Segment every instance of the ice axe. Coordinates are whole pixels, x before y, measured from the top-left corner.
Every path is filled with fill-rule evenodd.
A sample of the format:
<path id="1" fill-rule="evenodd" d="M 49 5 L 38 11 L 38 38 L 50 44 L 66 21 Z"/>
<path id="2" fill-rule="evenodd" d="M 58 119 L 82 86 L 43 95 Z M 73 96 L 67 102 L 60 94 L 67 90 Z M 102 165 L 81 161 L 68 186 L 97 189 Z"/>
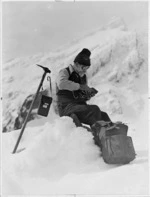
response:
<path id="1" fill-rule="evenodd" d="M 34 104 L 40 90 L 42 86 L 42 85 L 47 73 L 51 73 L 51 71 L 46 67 L 41 66 L 43 65 L 35 64 L 40 67 L 44 70 L 44 71 L 43 75 L 37 90 L 33 100 L 30 107 L 29 111 L 26 117 L 23 125 L 18 138 L 16 144 L 12 153 L 14 153 L 12 154 L 16 153 L 16 151 L 22 136 L 26 126 L 28 119 L 29 115 L 30 115 Z"/>

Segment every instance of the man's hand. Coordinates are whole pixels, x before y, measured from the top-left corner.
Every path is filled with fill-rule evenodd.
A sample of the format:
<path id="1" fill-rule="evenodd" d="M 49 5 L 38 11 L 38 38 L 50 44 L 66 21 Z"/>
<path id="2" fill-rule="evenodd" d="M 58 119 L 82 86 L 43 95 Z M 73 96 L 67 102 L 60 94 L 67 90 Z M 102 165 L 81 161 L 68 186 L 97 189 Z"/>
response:
<path id="1" fill-rule="evenodd" d="M 87 91 L 85 92 L 91 93 L 91 88 L 90 88 L 86 85 L 80 85 L 80 90 Z"/>

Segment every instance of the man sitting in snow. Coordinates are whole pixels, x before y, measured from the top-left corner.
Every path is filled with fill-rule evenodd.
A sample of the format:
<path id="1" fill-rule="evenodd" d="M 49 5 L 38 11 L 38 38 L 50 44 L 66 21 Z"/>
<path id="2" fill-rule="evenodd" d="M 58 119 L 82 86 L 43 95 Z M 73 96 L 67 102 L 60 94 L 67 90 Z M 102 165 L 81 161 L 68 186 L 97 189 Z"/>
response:
<path id="1" fill-rule="evenodd" d="M 91 126 L 97 121 L 102 120 L 109 122 L 111 121 L 107 113 L 100 110 L 100 108 L 96 105 L 90 105 L 85 102 L 90 99 L 96 92 L 95 89 L 91 88 L 87 85 L 87 79 L 86 72 L 88 68 L 89 68 L 91 64 L 90 61 L 90 57 L 91 53 L 88 49 L 84 48 L 75 58 L 73 64 L 68 67 L 61 70 L 60 71 L 56 82 L 57 88 L 57 103 L 60 117 L 61 116 L 71 116 L 75 114 L 75 115 L 78 119 L 80 121 L 79 125 L 75 120 L 76 126 L 80 126 L 80 122 Z"/>

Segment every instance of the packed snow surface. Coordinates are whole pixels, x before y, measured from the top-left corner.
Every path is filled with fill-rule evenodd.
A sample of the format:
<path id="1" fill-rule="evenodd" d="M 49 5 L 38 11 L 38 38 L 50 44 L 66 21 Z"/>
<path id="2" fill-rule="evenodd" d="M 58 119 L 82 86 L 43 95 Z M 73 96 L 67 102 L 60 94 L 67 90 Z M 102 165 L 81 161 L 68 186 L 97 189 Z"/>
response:
<path id="1" fill-rule="evenodd" d="M 10 127 L 13 128 L 13 124 L 19 109 L 27 96 L 36 91 L 39 82 L 42 75 L 42 70 L 34 65 L 37 63 L 50 68 L 52 72 L 52 81 L 53 85 L 59 69 L 66 66 L 73 61 L 74 56 L 84 48 L 88 47 L 92 53 L 91 59 L 92 65 L 88 72 L 89 81 L 89 85 L 96 88 L 99 91 L 97 95 L 90 100 L 89 103 L 98 105 L 100 108 L 108 113 L 113 121 L 121 121 L 129 125 L 128 135 L 132 137 L 137 156 L 135 160 L 127 165 L 107 165 L 102 159 L 100 149 L 93 143 L 92 134 L 83 128 L 76 128 L 71 118 L 67 117 L 60 117 L 55 114 L 53 105 L 51 108 L 48 117 L 40 117 L 28 123 L 18 148 L 18 153 L 12 154 L 13 149 L 20 132 L 20 130 L 8 132 L 2 134 L 2 195 L 29 195 L 72 194 L 103 195 L 147 195 L 149 183 L 148 179 L 148 79 L 147 72 L 148 68 L 147 57 L 147 39 L 146 35 L 140 35 L 135 32 L 128 31 L 124 24 L 114 18 L 108 27 L 96 31 L 75 42 L 75 41 L 55 53 L 39 54 L 29 57 L 16 59 L 6 63 L 3 67 L 3 96 L 4 100 L 3 105 L 3 121 L 5 125 L 10 119 Z M 43 87 L 49 88 L 49 83 L 45 80 Z"/>

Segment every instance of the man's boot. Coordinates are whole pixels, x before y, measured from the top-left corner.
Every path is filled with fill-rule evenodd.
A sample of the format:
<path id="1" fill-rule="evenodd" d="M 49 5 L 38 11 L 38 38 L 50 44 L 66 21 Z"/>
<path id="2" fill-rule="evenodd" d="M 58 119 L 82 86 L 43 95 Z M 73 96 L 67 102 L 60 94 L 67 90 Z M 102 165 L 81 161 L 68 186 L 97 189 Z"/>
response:
<path id="1" fill-rule="evenodd" d="M 101 149 L 102 147 L 101 142 L 101 138 L 105 133 L 105 129 L 106 131 L 105 127 L 108 123 L 109 122 L 101 121 L 96 121 L 91 127 L 91 128 L 94 138 L 93 138 L 96 145 L 98 145 Z"/>

